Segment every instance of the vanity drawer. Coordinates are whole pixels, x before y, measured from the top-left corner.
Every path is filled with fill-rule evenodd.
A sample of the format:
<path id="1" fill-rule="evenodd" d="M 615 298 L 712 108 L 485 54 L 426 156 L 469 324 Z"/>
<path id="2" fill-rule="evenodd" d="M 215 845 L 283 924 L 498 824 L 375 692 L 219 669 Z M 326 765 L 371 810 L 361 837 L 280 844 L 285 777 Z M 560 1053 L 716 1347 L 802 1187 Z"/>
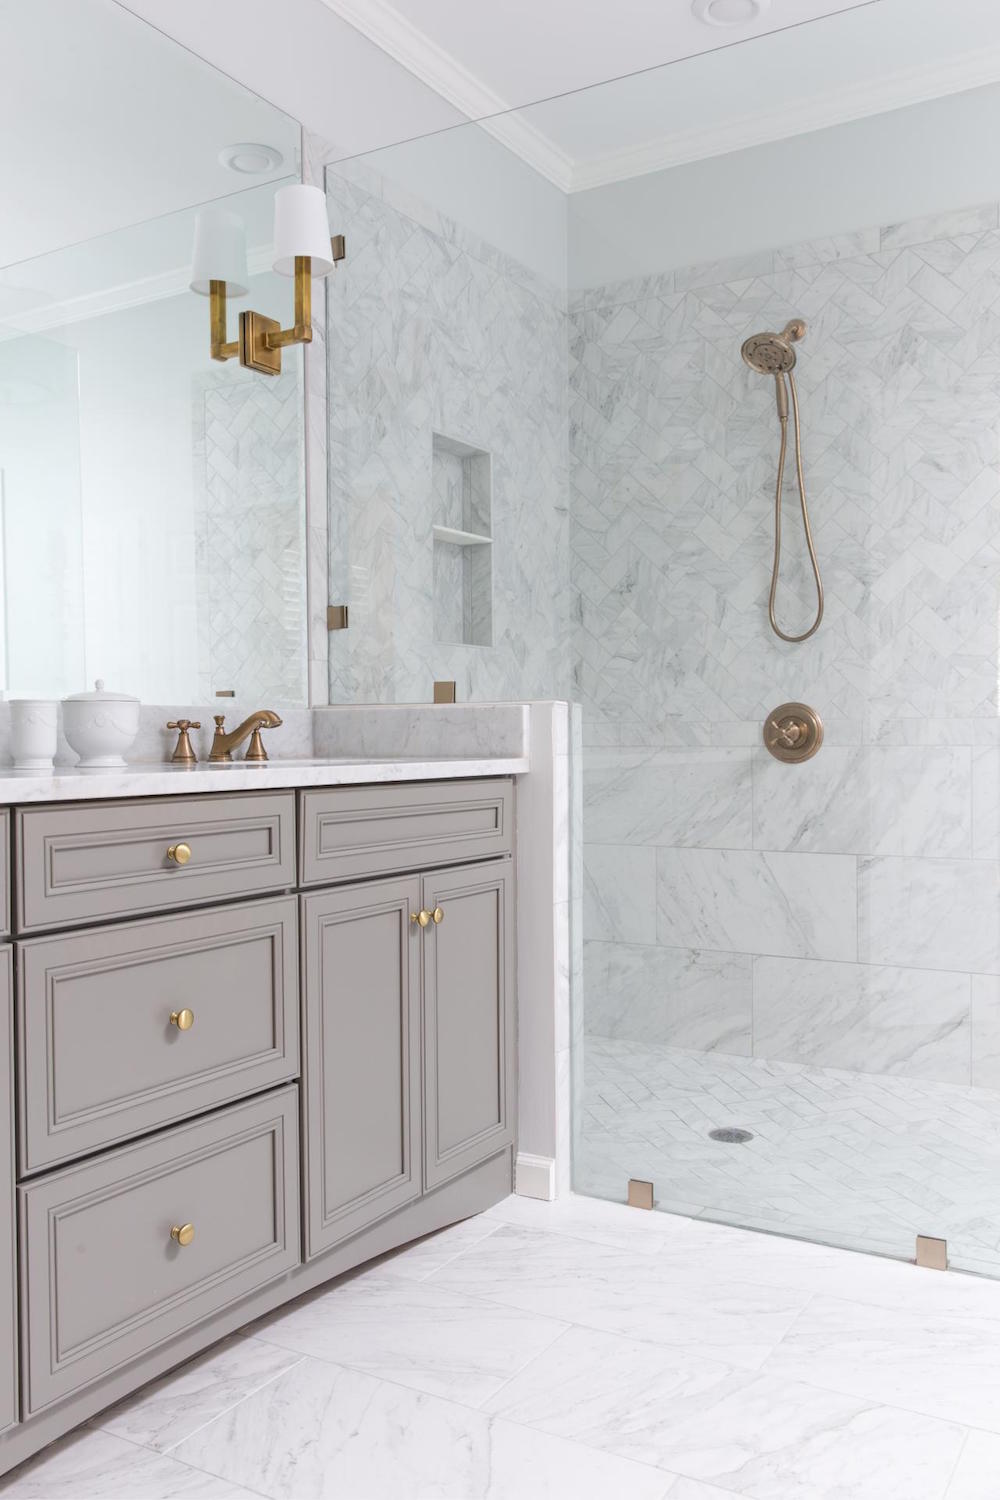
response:
<path id="1" fill-rule="evenodd" d="M 297 916 L 295 896 L 291 896 L 26 941 L 18 945 L 20 1164 L 26 1174 L 284 1081 L 298 1073 Z M 170 1017 L 187 1023 L 186 1009 L 194 1022 L 183 1031 Z"/>
<path id="2" fill-rule="evenodd" d="M 500 778 L 457 782 L 382 785 L 301 792 L 301 884 L 308 885 L 510 854 L 512 847 L 514 789 L 512 780 Z"/>
<path id="3" fill-rule="evenodd" d="M 18 1189 L 22 1250 L 24 1396 L 26 1415 L 37 1412 L 241 1298 L 299 1263 L 297 1132 L 297 1089 L 293 1086 L 46 1177 Z M 194 1225 L 192 1242 L 179 1244 L 170 1231 Z"/>
<path id="4" fill-rule="evenodd" d="M 197 904 L 293 886 L 295 879 L 294 823 L 295 809 L 293 792 L 260 792 L 22 808 L 17 811 L 18 843 L 21 855 L 17 892 L 18 928 L 23 932 L 132 915 L 163 908 Z M 189 848 L 190 860 L 181 864 L 167 852 L 183 844 Z"/>

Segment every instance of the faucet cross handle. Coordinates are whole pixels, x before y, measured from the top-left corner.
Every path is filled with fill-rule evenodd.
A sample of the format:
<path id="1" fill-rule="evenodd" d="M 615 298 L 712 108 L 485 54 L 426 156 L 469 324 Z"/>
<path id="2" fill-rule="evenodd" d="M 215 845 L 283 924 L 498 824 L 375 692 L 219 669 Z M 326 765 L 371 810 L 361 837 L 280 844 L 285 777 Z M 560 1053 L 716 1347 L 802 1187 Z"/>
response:
<path id="1" fill-rule="evenodd" d="M 200 721 L 193 721 L 182 718 L 175 721 L 168 721 L 166 728 L 179 730 L 177 743 L 171 758 L 173 762 L 185 764 L 196 764 L 197 758 L 189 737 L 189 729 L 201 729 Z"/>

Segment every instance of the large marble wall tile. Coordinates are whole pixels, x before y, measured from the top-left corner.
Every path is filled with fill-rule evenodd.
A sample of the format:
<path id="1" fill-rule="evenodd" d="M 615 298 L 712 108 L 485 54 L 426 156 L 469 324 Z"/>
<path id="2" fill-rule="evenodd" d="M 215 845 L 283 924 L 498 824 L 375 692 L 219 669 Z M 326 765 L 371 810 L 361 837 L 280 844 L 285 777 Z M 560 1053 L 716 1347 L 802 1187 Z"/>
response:
<path id="1" fill-rule="evenodd" d="M 754 752 L 753 771 L 754 848 L 868 854 L 969 857 L 972 852 L 970 750 L 966 747 L 860 747 L 852 749 L 824 745 L 815 758 L 800 765 L 783 765 L 762 748 Z"/>
<path id="2" fill-rule="evenodd" d="M 972 980 L 972 1083 L 976 1086 L 1000 1090 L 1000 977 L 992 975 L 973 975 Z"/>
<path id="3" fill-rule="evenodd" d="M 933 859 L 871 858 L 859 862 L 859 905 L 860 957 L 867 962 L 1000 975 L 1000 866 L 993 862 Z"/>
<path id="4" fill-rule="evenodd" d="M 661 750 L 644 754 L 627 751 L 588 751 L 585 764 L 584 785 L 585 836 L 587 841 L 739 848 L 751 847 L 751 796 L 750 751 L 738 748 L 718 750 L 707 748 L 695 750 Z"/>
<path id="5" fill-rule="evenodd" d="M 970 981 L 968 975 L 890 967 L 759 957 L 754 964 L 753 1055 L 776 1060 L 966 1084 L 970 1082 Z"/>
<path id="6" fill-rule="evenodd" d="M 752 982 L 752 960 L 748 955 L 593 941 L 585 943 L 585 1030 L 591 1034 L 632 1041 L 746 1055 L 750 1054 Z"/>
<path id="7" fill-rule="evenodd" d="M 659 849 L 657 870 L 658 942 L 665 946 L 715 949 L 746 953 L 853 960 L 857 958 L 857 880 L 855 859 L 847 856 L 683 849 Z"/>
<path id="8" fill-rule="evenodd" d="M 974 751 L 972 757 L 972 849 L 973 857 L 981 859 L 1000 859 L 1000 748 L 985 746 Z"/>
<path id="9" fill-rule="evenodd" d="M 650 847 L 618 845 L 590 844 L 584 846 L 584 891 L 583 896 L 585 933 L 590 937 L 615 941 L 652 944 L 657 941 L 656 888 L 656 850 Z"/>

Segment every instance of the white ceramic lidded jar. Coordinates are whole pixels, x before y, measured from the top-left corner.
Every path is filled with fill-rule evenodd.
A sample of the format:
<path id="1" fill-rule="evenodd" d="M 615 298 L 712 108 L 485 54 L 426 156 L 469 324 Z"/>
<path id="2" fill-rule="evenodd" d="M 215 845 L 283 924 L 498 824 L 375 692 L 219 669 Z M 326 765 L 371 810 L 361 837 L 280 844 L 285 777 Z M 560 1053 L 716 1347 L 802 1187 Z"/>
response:
<path id="1" fill-rule="evenodd" d="M 70 695 L 62 701 L 64 735 L 71 748 L 79 755 L 81 768 L 120 767 L 125 765 L 124 754 L 134 742 L 139 728 L 140 700 L 134 696 L 106 691 L 103 680 L 97 679 L 94 691 Z"/>

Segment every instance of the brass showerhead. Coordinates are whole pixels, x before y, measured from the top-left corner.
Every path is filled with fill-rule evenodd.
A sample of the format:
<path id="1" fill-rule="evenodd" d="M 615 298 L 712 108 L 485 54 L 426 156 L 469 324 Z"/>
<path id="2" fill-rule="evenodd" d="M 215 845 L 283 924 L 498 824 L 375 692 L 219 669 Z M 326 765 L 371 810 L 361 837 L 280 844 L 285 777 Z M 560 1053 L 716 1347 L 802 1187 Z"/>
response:
<path id="1" fill-rule="evenodd" d="M 789 321 L 780 333 L 768 331 L 752 335 L 745 340 L 741 348 L 742 359 L 758 373 L 775 376 L 787 373 L 793 368 L 796 362 L 794 343 L 800 340 L 806 332 L 806 323 L 801 319 L 794 319 Z"/>

